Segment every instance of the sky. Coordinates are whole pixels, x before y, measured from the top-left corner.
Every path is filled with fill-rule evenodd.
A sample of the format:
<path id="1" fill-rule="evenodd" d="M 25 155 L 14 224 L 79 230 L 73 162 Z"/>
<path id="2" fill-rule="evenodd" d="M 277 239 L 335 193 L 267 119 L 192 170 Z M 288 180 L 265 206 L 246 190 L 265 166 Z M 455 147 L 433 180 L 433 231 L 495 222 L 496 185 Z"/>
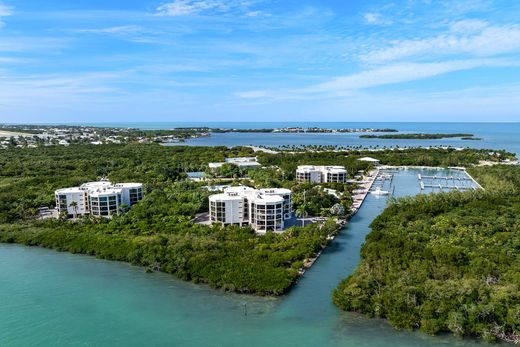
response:
<path id="1" fill-rule="evenodd" d="M 394 1 L 342 0 L 109 0 L 0 0 L 0 123 L 91 122 L 302 121 L 520 121 L 520 0 L 398 0 Z"/>

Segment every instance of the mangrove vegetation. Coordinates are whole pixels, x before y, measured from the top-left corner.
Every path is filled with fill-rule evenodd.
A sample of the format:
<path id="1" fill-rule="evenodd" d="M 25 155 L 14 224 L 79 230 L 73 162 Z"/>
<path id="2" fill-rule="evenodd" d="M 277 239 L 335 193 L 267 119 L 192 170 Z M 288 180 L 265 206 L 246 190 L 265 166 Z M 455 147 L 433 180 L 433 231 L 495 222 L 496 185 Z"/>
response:
<path id="1" fill-rule="evenodd" d="M 361 253 L 362 260 L 355 272 L 341 283 L 334 293 L 333 300 L 336 305 L 345 310 L 364 313 L 370 316 L 386 318 L 395 328 L 418 329 L 431 334 L 447 332 L 463 336 L 470 335 L 481 337 L 488 341 L 501 340 L 520 343 L 520 221 L 520 166 L 496 166 L 491 167 L 473 167 L 469 171 L 484 187 L 486 191 L 442 193 L 405 198 L 392 201 L 386 209 L 371 225 L 372 231 L 367 237 Z"/>

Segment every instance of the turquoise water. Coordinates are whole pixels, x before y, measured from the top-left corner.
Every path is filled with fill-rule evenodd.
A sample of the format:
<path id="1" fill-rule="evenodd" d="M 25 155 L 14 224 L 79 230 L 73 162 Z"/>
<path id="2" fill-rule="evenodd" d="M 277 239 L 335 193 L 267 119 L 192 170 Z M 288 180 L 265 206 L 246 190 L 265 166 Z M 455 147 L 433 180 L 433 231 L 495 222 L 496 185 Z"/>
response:
<path id="1" fill-rule="evenodd" d="M 167 274 L 146 274 L 143 269 L 125 264 L 100 260 L 94 258 L 14 245 L 0 245 L 0 346 L 245 346 L 472 346 L 481 345 L 477 341 L 459 339 L 449 336 L 432 337 L 418 332 L 396 331 L 383 320 L 368 319 L 360 315 L 341 312 L 331 304 L 331 292 L 341 280 L 354 270 L 359 261 L 359 252 L 371 222 L 385 207 L 387 199 L 369 195 L 358 213 L 287 296 L 280 298 L 263 298 L 224 293 L 204 286 L 183 282 Z M 417 173 L 439 175 L 439 171 L 421 170 L 408 170 L 397 173 L 394 178 L 395 196 L 412 195 L 419 193 Z"/>
<path id="2" fill-rule="evenodd" d="M 90 125 L 121 127 L 130 127 L 146 129 L 169 129 L 175 127 L 202 126 L 245 129 L 260 128 L 274 128 L 295 126 L 306 127 L 318 127 L 335 129 L 342 128 L 393 128 L 402 132 L 427 133 L 472 133 L 483 141 L 470 141 L 458 139 L 423 140 L 373 139 L 359 139 L 359 133 L 319 134 L 235 133 L 213 134 L 209 137 L 190 140 L 185 143 L 189 145 L 212 146 L 264 145 L 270 147 L 278 147 L 284 145 L 326 145 L 376 147 L 391 147 L 444 146 L 501 149 L 506 149 L 520 156 L 520 123 L 431 123 L 371 122 L 304 122 L 300 123 L 290 122 L 282 122 L 278 123 L 270 122 L 208 122 L 202 123 L 198 122 L 186 123 L 167 122 L 157 123 L 152 122 L 148 123 L 95 123 Z"/>

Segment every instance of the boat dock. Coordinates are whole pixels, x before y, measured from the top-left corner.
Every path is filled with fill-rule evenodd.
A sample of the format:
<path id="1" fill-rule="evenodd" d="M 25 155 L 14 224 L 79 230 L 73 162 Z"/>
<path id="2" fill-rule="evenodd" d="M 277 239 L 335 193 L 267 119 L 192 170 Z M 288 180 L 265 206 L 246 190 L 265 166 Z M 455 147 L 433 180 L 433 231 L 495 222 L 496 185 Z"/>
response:
<path id="1" fill-rule="evenodd" d="M 444 190 L 462 190 L 460 191 L 467 190 L 477 190 L 477 188 L 473 186 L 464 186 L 452 185 L 432 184 L 425 184 L 424 182 L 420 182 L 420 184 L 421 190 L 425 190 L 427 188 L 437 189 Z"/>
<path id="2" fill-rule="evenodd" d="M 353 191 L 353 195 L 352 197 L 353 201 L 352 208 L 352 214 L 356 214 L 359 209 L 363 203 L 366 197 L 369 193 L 376 180 L 379 176 L 379 169 L 376 169 L 369 172 L 367 176 L 362 178 L 362 180 L 358 182 L 359 188 Z"/>
<path id="3" fill-rule="evenodd" d="M 472 181 L 472 179 L 468 177 L 456 176 L 426 176 L 419 174 L 418 175 L 418 179 L 421 180 L 429 180 L 427 179 L 434 180 L 442 180 L 463 181 Z"/>
<path id="4" fill-rule="evenodd" d="M 466 174 L 463 176 L 436 176 L 438 175 L 429 176 L 418 174 L 417 176 L 421 190 L 429 189 L 450 190 L 457 190 L 461 191 L 472 190 L 476 190 L 481 187 L 475 182 L 473 178 L 469 176 L 465 170 L 461 170 Z"/>

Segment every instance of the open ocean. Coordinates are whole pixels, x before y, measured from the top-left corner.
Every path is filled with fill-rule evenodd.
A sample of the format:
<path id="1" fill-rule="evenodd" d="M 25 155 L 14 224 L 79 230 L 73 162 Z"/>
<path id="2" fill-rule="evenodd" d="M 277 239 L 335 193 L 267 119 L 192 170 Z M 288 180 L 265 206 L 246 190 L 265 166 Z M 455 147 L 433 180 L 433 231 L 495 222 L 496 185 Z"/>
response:
<path id="1" fill-rule="evenodd" d="M 290 122 L 203 122 L 184 123 L 166 122 L 144 122 L 140 123 L 89 123 L 89 125 L 112 127 L 128 127 L 144 129 L 169 129 L 177 127 L 197 127 L 204 126 L 218 128 L 249 129 L 290 127 L 317 127 L 333 129 L 348 128 L 391 128 L 396 129 L 403 133 L 470 133 L 483 140 L 475 141 L 462 140 L 457 138 L 433 140 L 377 139 L 362 139 L 358 137 L 363 133 L 216 133 L 208 137 L 189 140 L 182 145 L 220 146 L 261 145 L 271 147 L 278 147 L 284 145 L 327 145 L 350 146 L 361 146 L 365 148 L 390 147 L 444 146 L 495 149 L 505 149 L 520 156 L 520 123 L 429 123 L 373 122 L 304 122 L 300 123 Z"/>

